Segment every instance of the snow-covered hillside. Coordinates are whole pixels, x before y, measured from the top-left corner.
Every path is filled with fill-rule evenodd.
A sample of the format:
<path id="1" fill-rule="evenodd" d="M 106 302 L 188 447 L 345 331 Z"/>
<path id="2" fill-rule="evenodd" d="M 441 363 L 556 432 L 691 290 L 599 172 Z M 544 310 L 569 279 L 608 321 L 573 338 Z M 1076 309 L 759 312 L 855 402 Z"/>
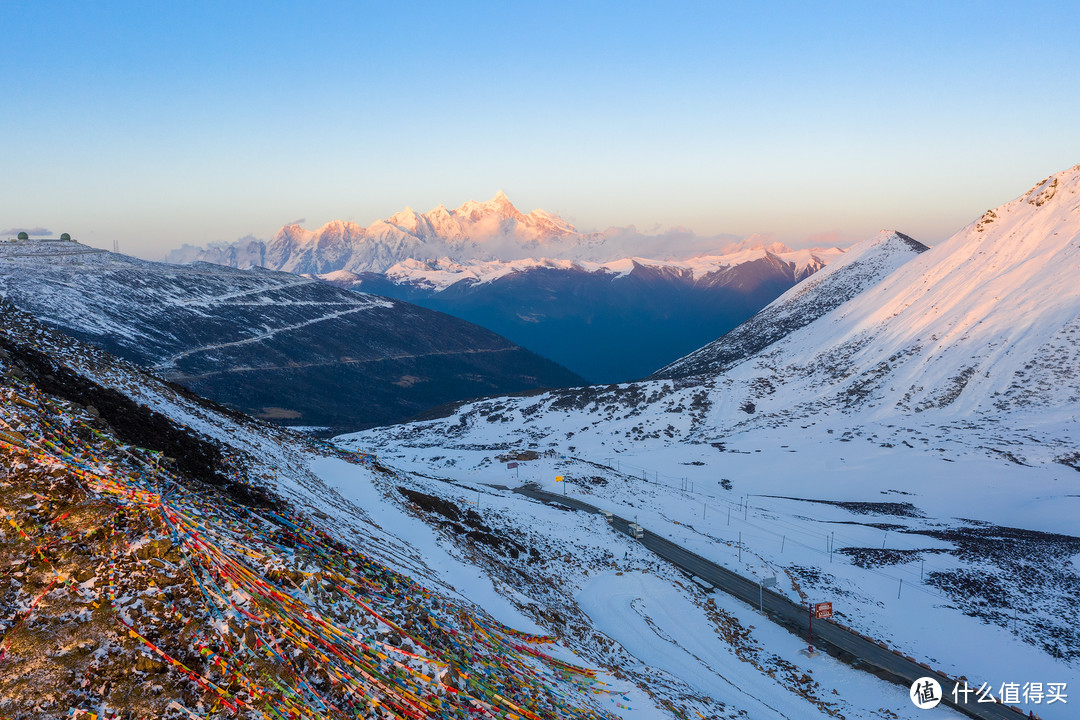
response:
<path id="1" fill-rule="evenodd" d="M 900 232 L 882 231 L 878 235 L 853 246 L 840 258 L 794 287 L 754 316 L 721 338 L 655 373 L 653 378 L 660 379 L 702 374 L 716 374 L 747 358 L 795 330 L 805 326 L 875 285 L 888 274 L 928 248 Z"/>
<path id="2" fill-rule="evenodd" d="M 878 259 L 858 273 L 858 256 L 829 275 L 810 278 L 761 314 L 783 319 L 805 311 L 813 321 L 789 323 L 767 346 L 717 363 L 727 371 L 662 380 L 495 399 L 462 405 L 444 419 L 380 429 L 340 439 L 351 446 L 375 448 L 405 468 L 441 463 L 440 474 L 461 482 L 493 482 L 508 475 L 496 458 L 521 452 L 531 459 L 516 471 L 553 492 L 566 492 L 628 517 L 746 575 L 762 577 L 778 572 L 791 598 L 833 601 L 844 622 L 921 660 L 992 683 L 1080 679 L 1080 578 L 1074 558 L 1080 553 L 1080 423 L 1080 170 L 1079 166 L 1057 174 L 923 253 L 900 235 L 884 234 L 863 244 L 861 252 Z M 1067 706 L 1022 706 L 1046 718 L 1069 717 Z"/>
<path id="3" fill-rule="evenodd" d="M 581 378 L 487 330 L 446 315 L 398 301 L 338 288 L 316 280 L 263 269 L 242 270 L 204 263 L 181 266 L 151 262 L 91 248 L 78 242 L 27 241 L 0 243 L 0 295 L 56 327 L 162 373 L 214 399 L 254 414 L 292 424 L 354 428 L 401 420 L 427 408 L 460 399 L 533 388 L 579 384 Z"/>

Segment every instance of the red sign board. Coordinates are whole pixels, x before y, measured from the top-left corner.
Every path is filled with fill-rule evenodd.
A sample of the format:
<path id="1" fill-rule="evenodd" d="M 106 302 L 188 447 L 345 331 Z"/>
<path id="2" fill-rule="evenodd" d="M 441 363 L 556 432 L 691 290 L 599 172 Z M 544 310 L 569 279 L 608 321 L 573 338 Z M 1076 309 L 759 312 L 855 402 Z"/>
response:
<path id="1" fill-rule="evenodd" d="M 516 462 L 511 462 L 507 463 L 507 469 L 513 469 L 518 467 L 518 463 Z"/>
<path id="2" fill-rule="evenodd" d="M 833 615 L 832 602 L 825 602 L 823 603 L 818 603 L 814 605 L 815 617 L 818 619 L 824 619 L 829 618 Z"/>

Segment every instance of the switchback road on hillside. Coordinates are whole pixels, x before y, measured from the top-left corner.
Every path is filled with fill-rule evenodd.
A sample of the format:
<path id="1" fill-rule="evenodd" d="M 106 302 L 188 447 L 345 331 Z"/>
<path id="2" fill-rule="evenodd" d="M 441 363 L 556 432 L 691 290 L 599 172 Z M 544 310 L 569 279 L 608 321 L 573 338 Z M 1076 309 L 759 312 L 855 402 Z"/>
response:
<path id="1" fill-rule="evenodd" d="M 956 680 L 885 647 L 866 637 L 828 620 L 817 620 L 814 624 L 814 644 L 857 668 L 865 670 L 894 683 L 909 687 L 918 679 L 928 677 L 936 679 L 942 689 L 942 703 L 978 720 L 1019 720 L 1027 716 L 1022 711 L 1000 703 L 978 702 L 975 691 L 967 699 L 960 695 L 961 703 L 954 702 L 952 693 Z M 687 572 L 757 608 L 760 596 L 765 616 L 799 636 L 805 638 L 808 619 L 808 608 L 768 589 L 761 590 L 757 582 L 741 576 L 706 559 L 646 529 L 640 541 L 643 546 Z M 583 501 L 533 488 L 521 487 L 513 491 L 546 503 L 555 503 L 599 515 L 601 509 Z M 613 514 L 611 524 L 615 530 L 629 535 L 629 520 Z M 973 682 L 974 689 L 978 690 L 981 683 Z"/>

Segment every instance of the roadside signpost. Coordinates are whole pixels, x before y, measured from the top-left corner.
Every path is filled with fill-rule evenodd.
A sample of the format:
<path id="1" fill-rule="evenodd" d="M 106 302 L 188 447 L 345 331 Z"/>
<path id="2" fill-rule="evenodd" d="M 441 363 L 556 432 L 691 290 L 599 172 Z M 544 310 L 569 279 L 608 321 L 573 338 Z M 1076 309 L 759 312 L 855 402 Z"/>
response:
<path id="1" fill-rule="evenodd" d="M 507 469 L 517 469 L 516 477 L 520 477 L 520 471 L 518 462 L 507 462 Z"/>
<path id="2" fill-rule="evenodd" d="M 808 649 L 811 655 L 813 654 L 812 631 L 812 622 L 815 617 L 819 619 L 826 619 L 832 617 L 833 611 L 831 602 L 823 602 L 819 603 L 813 603 L 809 604 Z"/>

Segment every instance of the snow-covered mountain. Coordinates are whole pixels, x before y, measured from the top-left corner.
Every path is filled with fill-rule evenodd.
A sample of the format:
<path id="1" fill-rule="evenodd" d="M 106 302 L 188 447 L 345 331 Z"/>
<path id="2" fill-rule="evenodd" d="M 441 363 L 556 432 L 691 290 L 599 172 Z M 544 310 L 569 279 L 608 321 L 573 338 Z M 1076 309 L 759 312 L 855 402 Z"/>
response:
<path id="1" fill-rule="evenodd" d="M 269 243 L 247 238 L 232 244 L 197 248 L 187 246 L 170 254 L 169 262 L 205 261 L 239 268 L 262 267 L 318 277 L 341 286 L 400 299 L 451 314 L 490 329 L 597 382 L 640 378 L 739 324 L 784 291 L 842 255 L 838 248 L 793 251 L 783 245 L 724 236 L 704 238 L 682 230 L 651 236 L 629 228 L 613 228 L 599 233 L 581 233 L 565 220 L 540 210 L 522 214 L 501 191 L 489 202 L 469 201 L 453 211 L 441 206 L 422 214 L 410 208 L 366 227 L 338 220 L 313 231 L 294 225 L 283 227 Z"/>
<path id="2" fill-rule="evenodd" d="M 356 427 L 400 420 L 446 402 L 496 393 L 581 383 L 579 377 L 483 328 L 410 304 L 337 288 L 317 280 L 261 269 L 241 270 L 203 263 L 181 266 L 150 262 L 97 250 L 75 242 L 31 241 L 0 243 L 0 294 L 54 326 L 157 371 L 209 397 L 259 416 L 294 425 Z"/>
<path id="3" fill-rule="evenodd" d="M 916 423 L 963 423 L 980 433 L 1003 432 L 1021 417 L 1058 437 L 1023 448 L 1032 458 L 1065 459 L 1075 428 L 1075 405 L 1080 395 L 1080 285 L 1080 166 L 1052 176 L 1019 198 L 986 214 L 929 251 L 900 233 L 885 232 L 861 244 L 830 272 L 809 278 L 761 312 L 761 321 L 776 321 L 758 339 L 742 329 L 707 346 L 665 369 L 676 382 L 646 382 L 601 389 L 576 390 L 522 399 L 490 400 L 491 405 L 522 406 L 535 429 L 542 420 L 553 434 L 565 423 L 558 408 L 582 409 L 598 402 L 597 421 L 614 410 L 602 410 L 604 397 L 632 396 L 640 400 L 656 395 L 656 402 L 634 402 L 626 418 L 663 419 L 671 392 L 687 399 L 706 393 L 696 406 L 713 408 L 693 424 L 689 440 L 717 439 L 736 429 L 756 425 L 787 425 L 822 416 L 858 414 L 862 418 L 912 417 Z M 605 424 L 604 434 L 623 432 Z"/>
<path id="4" fill-rule="evenodd" d="M 765 309 L 753 323 L 775 322 L 763 337 L 741 329 L 665 369 L 665 379 L 465 403 L 444 418 L 375 430 L 338 440 L 375 449 L 407 466 L 438 461 L 449 478 L 494 479 L 505 473 L 488 459 L 496 452 L 532 453 L 537 459 L 524 477 L 553 492 L 572 494 L 659 531 L 708 558 L 766 577 L 775 572 L 793 581 L 804 601 L 831 600 L 846 622 L 874 636 L 885 633 L 909 653 L 978 677 L 1070 676 L 1080 667 L 1080 539 L 1076 522 L 1080 489 L 1080 215 L 1080 165 L 1051 176 L 1015 200 L 988 212 L 941 244 L 927 250 L 898 233 L 884 233 L 859 245 L 829 272 L 813 276 Z M 1042 717 L 1069 717 L 1061 708 L 1030 707 Z M 1031 557 L 1046 558 L 1045 573 L 1026 570 Z"/>
<path id="5" fill-rule="evenodd" d="M 526 215 L 517 209 L 501 190 L 489 202 L 468 201 L 452 211 L 442 205 L 422 214 L 410 208 L 365 226 L 345 221 L 332 221 L 313 231 L 296 224 L 283 227 L 268 243 L 247 237 L 230 244 L 214 244 L 204 248 L 187 245 L 170 253 L 167 261 L 179 264 L 202 261 L 242 268 L 261 267 L 301 274 L 321 275 L 338 271 L 384 274 L 397 280 L 443 289 L 461 280 L 491 281 L 509 272 L 519 272 L 535 267 L 568 267 L 575 264 L 592 271 L 629 272 L 631 261 L 689 269 L 699 277 L 718 269 L 762 257 L 767 252 L 780 255 L 800 273 L 839 254 L 836 249 L 792 252 L 780 243 L 748 243 L 732 236 L 698 237 L 681 229 L 658 235 L 641 234 L 632 227 L 585 233 L 559 217 L 537 208 Z"/>
<path id="6" fill-rule="evenodd" d="M 799 386 L 798 406 L 839 404 L 845 407 L 876 408 L 881 414 L 933 412 L 934 417 L 953 420 L 1014 422 L 1016 414 L 1037 410 L 1031 420 L 1047 425 L 1063 418 L 1054 416 L 1054 409 L 1071 418 L 1080 393 L 1080 288 L 1080 170 L 1078 166 L 1045 179 L 1026 194 L 982 216 L 943 243 L 912 258 L 872 286 L 808 326 L 790 334 L 734 370 L 732 375 L 748 379 L 771 377 Z M 766 412 L 779 397 L 757 396 Z"/>

